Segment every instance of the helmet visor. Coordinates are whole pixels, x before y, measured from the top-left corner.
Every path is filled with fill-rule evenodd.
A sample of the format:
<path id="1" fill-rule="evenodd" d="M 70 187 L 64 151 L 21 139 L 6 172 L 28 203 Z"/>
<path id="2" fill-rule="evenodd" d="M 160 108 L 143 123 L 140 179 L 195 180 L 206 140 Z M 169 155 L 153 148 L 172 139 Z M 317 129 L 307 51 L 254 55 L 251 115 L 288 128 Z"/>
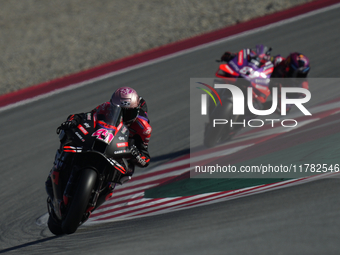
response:
<path id="1" fill-rule="evenodd" d="M 122 108 L 123 118 L 123 122 L 128 123 L 133 122 L 137 117 L 139 113 L 139 108 Z"/>
<path id="2" fill-rule="evenodd" d="M 307 76 L 309 71 L 309 67 L 304 69 L 303 71 L 302 69 L 302 71 L 291 66 L 290 65 L 289 70 L 287 76 L 287 77 L 300 78 L 306 78 Z"/>

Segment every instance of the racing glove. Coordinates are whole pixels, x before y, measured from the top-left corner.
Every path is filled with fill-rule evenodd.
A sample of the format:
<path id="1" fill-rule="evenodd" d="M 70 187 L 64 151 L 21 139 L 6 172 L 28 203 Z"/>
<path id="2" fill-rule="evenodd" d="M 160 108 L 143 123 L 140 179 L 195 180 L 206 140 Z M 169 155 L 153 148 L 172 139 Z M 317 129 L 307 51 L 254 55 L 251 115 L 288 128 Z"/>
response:
<path id="1" fill-rule="evenodd" d="M 81 121 L 82 117 L 81 118 L 80 114 L 73 114 L 75 115 L 70 115 L 65 122 L 61 123 L 61 124 L 57 129 L 57 134 L 59 134 L 61 130 L 65 130 L 73 128 L 77 126 Z"/>
<path id="2" fill-rule="evenodd" d="M 235 54 L 230 52 L 225 52 L 223 56 L 222 54 L 221 61 L 222 62 L 228 62 L 235 57 Z"/>
<path id="3" fill-rule="evenodd" d="M 64 130 L 72 128 L 77 126 L 77 121 L 73 120 L 70 121 L 68 120 L 62 123 L 61 124 L 57 129 L 56 132 L 58 134 L 60 134 L 61 130 Z"/>
<path id="4" fill-rule="evenodd" d="M 78 122 L 75 120 L 68 120 L 64 122 L 60 125 L 61 129 L 69 129 L 77 126 Z"/>
<path id="5" fill-rule="evenodd" d="M 140 152 L 136 146 L 134 145 L 133 145 L 130 147 L 131 155 L 134 157 L 138 164 L 142 165 L 140 166 L 145 166 L 147 163 L 144 156 L 143 158 Z"/>

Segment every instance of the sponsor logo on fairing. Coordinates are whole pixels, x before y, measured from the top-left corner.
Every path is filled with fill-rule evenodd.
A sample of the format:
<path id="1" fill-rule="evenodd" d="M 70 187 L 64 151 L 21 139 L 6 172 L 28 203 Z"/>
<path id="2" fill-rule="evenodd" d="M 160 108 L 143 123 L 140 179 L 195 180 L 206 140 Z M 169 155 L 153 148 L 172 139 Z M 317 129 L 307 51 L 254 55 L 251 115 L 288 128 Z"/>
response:
<path id="1" fill-rule="evenodd" d="M 83 142 L 85 142 L 85 139 L 77 132 L 75 132 L 75 133 L 79 139 Z"/>
<path id="2" fill-rule="evenodd" d="M 128 143 L 126 142 L 122 143 L 118 143 L 116 144 L 118 148 L 123 147 L 127 147 L 128 145 Z"/>
<path id="3" fill-rule="evenodd" d="M 122 130 L 121 131 L 122 134 L 125 134 L 127 130 L 128 129 L 124 126 Z"/>
<path id="4" fill-rule="evenodd" d="M 114 154 L 118 154 L 125 153 L 127 151 L 125 150 L 120 150 L 118 151 L 114 151 Z"/>
<path id="5" fill-rule="evenodd" d="M 150 135 L 152 131 L 152 128 L 151 127 L 147 127 L 143 132 L 144 135 Z"/>
<path id="6" fill-rule="evenodd" d="M 83 126 L 79 124 L 78 127 L 79 130 L 85 135 L 89 134 L 88 133 L 88 132 Z"/>

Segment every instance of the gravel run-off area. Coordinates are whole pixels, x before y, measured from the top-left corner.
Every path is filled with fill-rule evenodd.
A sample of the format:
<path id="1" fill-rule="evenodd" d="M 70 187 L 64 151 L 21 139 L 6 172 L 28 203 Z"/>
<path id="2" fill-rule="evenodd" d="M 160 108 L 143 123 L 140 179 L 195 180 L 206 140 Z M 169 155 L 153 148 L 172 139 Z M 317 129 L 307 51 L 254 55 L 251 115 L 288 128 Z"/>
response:
<path id="1" fill-rule="evenodd" d="M 0 66 L 0 94 L 5 94 L 26 87 L 78 72 L 146 50 L 231 25 L 302 4 L 311 0 L 203 0 L 198 1 L 190 0 L 149 0 L 145 1 L 131 0 L 120 1 L 116 0 L 57 0 L 53 1 L 37 0 L 5 0 L 1 2 L 0 15 L 0 47 L 1 51 Z"/>

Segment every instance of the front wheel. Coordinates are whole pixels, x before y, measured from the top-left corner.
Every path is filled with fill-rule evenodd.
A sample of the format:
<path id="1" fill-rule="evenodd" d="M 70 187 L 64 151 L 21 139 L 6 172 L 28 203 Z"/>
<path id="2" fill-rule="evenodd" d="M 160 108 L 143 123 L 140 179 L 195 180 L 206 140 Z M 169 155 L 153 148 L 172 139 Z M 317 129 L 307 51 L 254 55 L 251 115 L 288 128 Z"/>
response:
<path id="1" fill-rule="evenodd" d="M 204 135 L 204 140 L 203 142 L 204 146 L 208 148 L 213 147 L 220 141 L 224 140 L 228 137 L 231 130 L 230 128 L 230 124 L 229 124 L 232 114 L 232 103 L 226 100 L 225 105 L 219 105 L 212 111 L 210 116 L 209 117 L 210 122 L 206 125 Z M 213 126 L 213 120 L 216 119 L 225 119 L 229 122 L 226 124 L 220 124 Z"/>
<path id="2" fill-rule="evenodd" d="M 48 227 L 52 234 L 57 235 L 57 236 L 60 235 L 64 234 L 64 233 L 61 226 L 61 222 L 58 222 L 50 215 L 48 219 Z"/>
<path id="3" fill-rule="evenodd" d="M 95 185 L 97 177 L 97 173 L 92 169 L 85 169 L 81 171 L 78 183 L 74 194 L 70 203 L 71 203 L 68 210 L 65 218 L 62 222 L 62 229 L 65 234 L 71 234 L 75 232 L 79 226 L 82 219 L 87 208 L 90 198 L 92 194 L 92 191 Z"/>

